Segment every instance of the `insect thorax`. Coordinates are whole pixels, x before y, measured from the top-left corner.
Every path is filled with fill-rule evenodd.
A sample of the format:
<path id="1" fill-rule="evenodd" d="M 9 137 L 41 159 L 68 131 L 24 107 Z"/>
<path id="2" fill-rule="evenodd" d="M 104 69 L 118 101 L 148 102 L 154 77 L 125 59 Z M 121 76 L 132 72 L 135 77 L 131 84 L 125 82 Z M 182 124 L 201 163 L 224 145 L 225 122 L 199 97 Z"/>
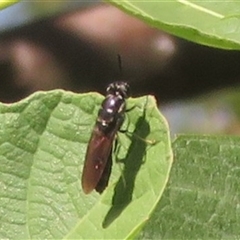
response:
<path id="1" fill-rule="evenodd" d="M 98 113 L 98 117 L 97 122 L 98 127 L 106 134 L 114 130 L 117 131 L 121 126 L 124 119 L 125 105 L 125 99 L 123 98 L 119 95 L 108 95 L 105 99 L 102 104 L 102 106 Z"/>

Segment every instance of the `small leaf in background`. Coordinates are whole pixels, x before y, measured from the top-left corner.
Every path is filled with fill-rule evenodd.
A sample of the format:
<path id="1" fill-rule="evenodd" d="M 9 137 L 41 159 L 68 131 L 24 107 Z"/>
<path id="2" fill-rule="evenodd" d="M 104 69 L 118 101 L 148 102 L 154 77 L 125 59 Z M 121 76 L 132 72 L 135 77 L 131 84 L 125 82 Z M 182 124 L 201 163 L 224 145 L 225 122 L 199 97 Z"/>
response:
<path id="1" fill-rule="evenodd" d="M 240 49 L 240 1 L 192 1 L 186 0 L 164 1 L 127 1 L 110 0 L 106 1 L 115 5 L 129 13 L 142 19 L 150 25 L 180 37 L 205 45 L 227 49 Z"/>
<path id="2" fill-rule="evenodd" d="M 154 99 L 150 97 L 145 97 L 127 100 L 129 107 L 136 106 L 132 111 L 128 112 L 123 126 L 135 134 L 118 133 L 118 150 L 113 155 L 114 161 L 109 186 L 100 196 L 96 191 L 86 196 L 82 191 L 80 182 L 83 163 L 88 142 L 103 97 L 95 93 L 81 95 L 57 90 L 50 92 L 39 92 L 20 102 L 10 105 L 0 104 L 0 184 L 1 188 L 0 197 L 0 238 L 17 239 L 61 239 L 65 238 L 92 239 L 124 239 L 135 235 L 146 221 L 160 198 L 168 179 L 172 158 L 169 134 L 164 118 L 160 115 Z M 148 140 L 155 140 L 155 144 L 149 144 L 139 139 L 136 135 Z"/>
<path id="3" fill-rule="evenodd" d="M 240 210 L 239 206 L 240 200 L 240 143 L 240 139 L 236 137 L 218 137 L 185 135 L 177 138 L 173 145 L 174 153 L 174 162 L 167 187 L 152 217 L 146 225 L 140 236 L 140 239 L 237 239 L 240 235 Z"/>
<path id="4" fill-rule="evenodd" d="M 0 0 L 0 9 L 3 9 L 20 1 L 16 0 Z"/>

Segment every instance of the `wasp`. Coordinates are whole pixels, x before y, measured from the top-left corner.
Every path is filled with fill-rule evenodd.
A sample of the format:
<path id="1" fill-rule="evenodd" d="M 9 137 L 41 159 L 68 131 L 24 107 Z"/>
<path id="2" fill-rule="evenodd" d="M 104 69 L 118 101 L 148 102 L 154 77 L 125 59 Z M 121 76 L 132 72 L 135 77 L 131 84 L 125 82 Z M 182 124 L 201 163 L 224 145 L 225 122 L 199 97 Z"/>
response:
<path id="1" fill-rule="evenodd" d="M 113 143 L 117 133 L 120 129 L 124 121 L 126 109 L 126 100 L 129 95 L 129 87 L 128 83 L 124 82 L 114 82 L 109 84 L 106 90 L 106 96 L 101 105 L 96 122 L 89 141 L 88 145 L 83 169 L 82 178 L 82 186 L 84 193 L 88 194 L 95 189 L 97 192 L 102 193 L 107 186 L 111 172 L 112 162 L 112 157 Z"/>

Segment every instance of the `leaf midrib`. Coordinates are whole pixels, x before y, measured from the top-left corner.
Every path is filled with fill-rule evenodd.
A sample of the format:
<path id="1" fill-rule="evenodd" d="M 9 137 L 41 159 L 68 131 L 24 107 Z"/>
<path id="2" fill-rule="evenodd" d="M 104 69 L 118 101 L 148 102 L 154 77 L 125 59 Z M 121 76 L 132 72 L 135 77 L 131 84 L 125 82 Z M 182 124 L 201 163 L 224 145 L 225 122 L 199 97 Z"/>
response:
<path id="1" fill-rule="evenodd" d="M 199 5 L 195 3 L 193 3 L 187 0 L 177 0 L 175 1 L 181 4 L 189 7 L 193 9 L 207 14 L 217 18 L 221 19 L 225 18 L 225 16 L 217 12 L 206 8 Z M 145 12 L 141 9 L 140 9 L 130 2 L 131 1 L 125 0 L 127 1 L 121 1 L 126 3 L 124 4 L 127 4 L 133 9 L 145 16 L 148 16 L 149 18 L 153 18 Z M 151 2 L 150 0 L 149 2 Z"/>
<path id="2" fill-rule="evenodd" d="M 225 17 L 225 16 L 221 14 L 206 8 L 191 2 L 186 0 L 178 0 L 176 1 L 182 4 L 190 7 L 194 9 L 208 14 L 221 19 Z"/>

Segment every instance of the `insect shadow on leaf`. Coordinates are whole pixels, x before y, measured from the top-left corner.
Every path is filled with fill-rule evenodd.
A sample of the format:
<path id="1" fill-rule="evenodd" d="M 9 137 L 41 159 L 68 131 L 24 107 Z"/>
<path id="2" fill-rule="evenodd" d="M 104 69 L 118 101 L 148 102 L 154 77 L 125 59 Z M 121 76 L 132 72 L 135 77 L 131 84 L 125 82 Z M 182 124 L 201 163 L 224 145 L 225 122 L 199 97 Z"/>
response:
<path id="1" fill-rule="evenodd" d="M 143 116 L 140 116 L 136 124 L 136 127 L 134 131 L 131 135 L 127 134 L 131 140 L 131 144 L 128 151 L 126 158 L 122 161 L 123 165 L 123 170 L 121 176 L 116 184 L 114 190 L 114 194 L 112 200 L 112 205 L 105 218 L 102 224 L 103 228 L 107 228 L 123 211 L 132 200 L 132 196 L 135 184 L 135 180 L 138 173 L 142 164 L 143 164 L 145 160 L 146 150 L 148 143 L 142 139 L 146 138 L 150 132 L 150 128 L 149 124 L 146 120 L 145 115 L 145 109 Z M 140 138 L 136 137 L 140 135 Z"/>

